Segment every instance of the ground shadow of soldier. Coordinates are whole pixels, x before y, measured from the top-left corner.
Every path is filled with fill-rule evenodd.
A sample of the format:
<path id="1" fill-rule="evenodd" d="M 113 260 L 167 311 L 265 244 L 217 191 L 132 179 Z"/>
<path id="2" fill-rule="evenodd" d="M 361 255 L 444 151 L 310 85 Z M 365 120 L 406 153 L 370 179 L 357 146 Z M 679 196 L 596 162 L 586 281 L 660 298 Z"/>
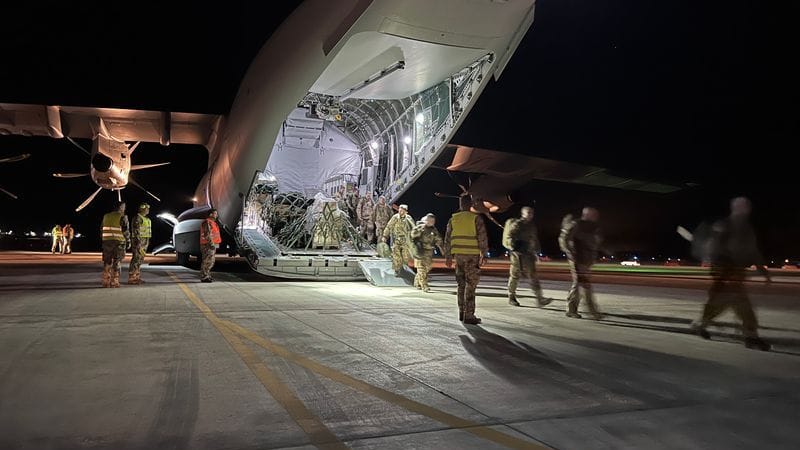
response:
<path id="1" fill-rule="evenodd" d="M 514 384 L 530 384 L 533 379 L 544 376 L 548 377 L 547 372 L 558 372 L 565 373 L 566 369 L 554 359 L 523 342 L 512 341 L 502 336 L 492 333 L 477 325 L 464 327 L 469 334 L 459 336 L 466 351 L 488 370 Z"/>

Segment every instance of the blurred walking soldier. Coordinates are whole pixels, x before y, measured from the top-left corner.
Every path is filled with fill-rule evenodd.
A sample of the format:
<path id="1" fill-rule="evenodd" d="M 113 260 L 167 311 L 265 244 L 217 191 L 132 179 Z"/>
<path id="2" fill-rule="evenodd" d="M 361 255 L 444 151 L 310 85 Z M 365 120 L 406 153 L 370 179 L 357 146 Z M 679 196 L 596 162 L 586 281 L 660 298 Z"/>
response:
<path id="1" fill-rule="evenodd" d="M 376 236 L 380 240 L 389 221 L 393 215 L 392 208 L 387 205 L 384 196 L 380 196 L 378 202 L 374 208 L 374 220 Z"/>
<path id="2" fill-rule="evenodd" d="M 74 238 L 74 230 L 70 224 L 66 224 L 62 230 L 62 254 L 71 254 L 71 243 Z"/>
<path id="3" fill-rule="evenodd" d="M 587 207 L 583 209 L 581 219 L 573 222 L 571 214 L 563 218 L 559 242 L 563 251 L 567 256 L 572 277 L 572 285 L 567 298 L 567 317 L 576 318 L 581 318 L 578 309 L 582 290 L 586 305 L 594 319 L 598 320 L 602 317 L 597 308 L 591 283 L 591 268 L 596 260 L 601 241 L 598 222 L 599 212 L 594 208 Z"/>
<path id="4" fill-rule="evenodd" d="M 407 213 L 408 209 L 408 205 L 402 204 L 396 214 L 391 217 L 383 231 L 382 240 L 384 243 L 391 235 L 391 244 L 393 268 L 396 276 L 399 276 L 402 269 L 408 262 L 411 257 L 410 244 L 410 234 L 415 225 L 412 217 Z"/>
<path id="5" fill-rule="evenodd" d="M 102 283 L 103 287 L 120 287 L 120 267 L 125 255 L 126 248 L 130 248 L 129 222 L 125 213 L 126 203 L 120 203 L 117 209 L 104 215 L 102 222 L 102 256 L 104 268 L 103 271 Z"/>
<path id="6" fill-rule="evenodd" d="M 755 233 L 748 220 L 751 210 L 751 201 L 741 196 L 731 201 L 731 212 L 729 217 L 714 224 L 709 244 L 712 276 L 713 282 L 700 320 L 692 324 L 693 329 L 704 339 L 711 338 L 706 328 L 712 320 L 730 307 L 742 321 L 742 328 L 745 339 L 745 345 L 749 348 L 756 348 L 767 351 L 772 347 L 758 336 L 758 323 L 744 284 L 749 266 L 754 265 L 769 283 L 770 277 L 758 248 Z"/>
<path id="7" fill-rule="evenodd" d="M 54 254 L 58 251 L 58 252 L 62 252 L 62 239 L 61 241 L 62 234 L 62 230 L 61 226 L 56 224 L 51 231 L 52 239 L 51 253 Z"/>
<path id="8" fill-rule="evenodd" d="M 470 211 L 471 203 L 470 196 L 460 196 L 460 212 L 454 213 L 447 225 L 444 245 L 445 243 L 446 267 L 452 267 L 454 258 L 456 265 L 455 269 L 458 292 L 459 320 L 467 324 L 481 324 L 481 319 L 475 316 L 475 291 L 480 278 L 480 267 L 484 261 L 484 256 L 488 250 L 488 240 L 484 222 L 481 216 Z"/>
<path id="9" fill-rule="evenodd" d="M 149 205 L 143 202 L 139 207 L 138 213 L 134 219 L 131 230 L 132 253 L 129 268 L 129 273 L 128 284 L 140 284 L 145 282 L 141 278 L 141 265 L 144 261 L 151 236 L 152 236 L 151 225 L 151 221 L 147 216 L 149 213 Z"/>
<path id="10" fill-rule="evenodd" d="M 422 223 L 415 226 L 411 233 L 412 246 L 414 257 L 414 264 L 417 271 L 414 281 L 414 286 L 426 293 L 431 291 L 428 284 L 428 278 L 432 265 L 432 253 L 435 245 L 443 254 L 443 240 L 435 225 L 436 216 L 429 212 L 421 221 Z"/>
<path id="11" fill-rule="evenodd" d="M 526 206 L 521 209 L 521 218 L 509 218 L 505 223 L 502 242 L 503 246 L 510 251 L 510 266 L 508 286 L 509 305 L 520 306 L 516 296 L 516 290 L 521 275 L 530 280 L 532 289 L 536 297 L 538 306 L 545 306 L 553 300 L 544 298 L 536 269 L 537 256 L 541 249 L 536 226 L 533 221 L 534 211 L 532 207 Z"/>
<path id="12" fill-rule="evenodd" d="M 201 225 L 200 238 L 202 260 L 201 267 L 201 282 L 213 282 L 210 272 L 214 265 L 215 261 L 215 254 L 217 249 L 222 242 L 219 228 L 217 221 L 218 214 L 216 209 L 211 209 L 207 218 Z"/>

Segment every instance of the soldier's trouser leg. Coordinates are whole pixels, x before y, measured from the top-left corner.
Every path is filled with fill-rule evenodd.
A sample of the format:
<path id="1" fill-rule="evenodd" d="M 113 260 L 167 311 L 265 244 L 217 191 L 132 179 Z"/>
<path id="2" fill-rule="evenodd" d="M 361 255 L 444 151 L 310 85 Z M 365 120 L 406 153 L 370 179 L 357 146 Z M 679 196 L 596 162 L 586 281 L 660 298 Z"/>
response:
<path id="1" fill-rule="evenodd" d="M 111 287 L 120 287 L 120 283 L 119 281 L 120 277 L 121 265 L 123 260 L 125 256 L 125 243 L 115 243 L 117 244 L 112 252 L 111 277 Z"/>
<path id="2" fill-rule="evenodd" d="M 128 284 L 137 284 L 141 282 L 141 266 L 145 259 L 146 253 L 146 249 L 148 245 L 148 240 L 146 239 L 140 241 L 135 241 L 132 246 L 132 253 L 129 268 L 129 273 Z"/>
<path id="3" fill-rule="evenodd" d="M 591 282 L 591 276 L 590 274 L 591 266 L 579 266 L 579 284 L 584 293 L 584 299 L 587 307 L 592 315 L 598 318 L 600 314 L 598 309 L 596 303 Z"/>
<path id="4" fill-rule="evenodd" d="M 510 263 L 509 274 L 508 287 L 509 297 L 515 296 L 518 283 L 521 272 L 521 264 L 520 257 L 519 253 L 512 251 L 510 254 Z"/>
<path id="5" fill-rule="evenodd" d="M 422 290 L 427 292 L 429 289 L 428 281 L 431 268 L 432 264 L 432 257 L 426 257 L 415 261 L 415 265 L 417 268 L 417 275 L 419 279 L 420 286 Z"/>
<path id="6" fill-rule="evenodd" d="M 210 245 L 201 245 L 201 255 L 202 259 L 201 266 L 201 279 L 210 278 L 210 273 L 213 266 L 215 262 L 215 248 Z"/>
<path id="7" fill-rule="evenodd" d="M 579 284 L 578 273 L 574 261 L 569 261 L 569 266 L 572 282 L 567 298 L 567 311 L 570 313 L 577 313 L 580 297 Z"/>
<path id="8" fill-rule="evenodd" d="M 378 241 L 379 240 L 383 237 L 383 233 L 385 229 L 386 224 L 376 222 L 374 223 L 375 227 L 375 233 L 377 237 Z"/>
<path id="9" fill-rule="evenodd" d="M 723 312 L 728 307 L 726 296 L 725 282 L 720 279 L 715 279 L 709 289 L 708 299 L 703 309 L 699 326 L 703 328 L 707 327 L 709 323 Z"/>
<path id="10" fill-rule="evenodd" d="M 116 243 L 109 241 L 102 241 L 102 259 L 103 263 L 102 284 L 103 287 L 111 287 L 114 245 Z"/>
<path id="11" fill-rule="evenodd" d="M 757 330 L 758 326 L 757 320 L 751 303 L 748 297 L 743 283 L 735 283 L 739 286 L 735 286 L 737 292 L 734 292 L 733 305 L 732 305 L 735 313 L 742 321 L 742 327 L 744 338 L 757 338 L 758 334 Z"/>
<path id="12" fill-rule="evenodd" d="M 53 237 L 52 240 L 51 253 L 55 253 L 59 242 L 57 237 Z"/>
<path id="13" fill-rule="evenodd" d="M 532 290 L 538 301 L 542 302 L 543 298 L 543 294 L 540 281 L 538 276 L 536 264 L 536 256 L 531 256 L 527 270 L 526 275 L 530 278 L 531 286 Z"/>
<path id="14" fill-rule="evenodd" d="M 67 239 L 66 242 L 65 247 L 66 245 L 65 252 L 65 253 L 70 254 L 71 254 L 71 239 Z"/>
<path id="15" fill-rule="evenodd" d="M 414 266 L 416 270 L 416 274 L 415 274 L 413 286 L 417 288 L 421 288 L 420 277 L 420 266 L 421 264 L 419 259 L 414 259 Z"/>
<path id="16" fill-rule="evenodd" d="M 395 242 L 393 242 L 392 248 L 392 252 L 393 268 L 395 272 L 400 272 L 405 264 L 407 265 L 410 255 L 407 242 L 403 239 L 399 239 Z"/>
<path id="17" fill-rule="evenodd" d="M 465 319 L 475 318 L 475 292 L 480 279 L 479 255 L 455 255 L 456 265 L 456 277 L 458 284 L 459 309 L 463 309 Z"/>

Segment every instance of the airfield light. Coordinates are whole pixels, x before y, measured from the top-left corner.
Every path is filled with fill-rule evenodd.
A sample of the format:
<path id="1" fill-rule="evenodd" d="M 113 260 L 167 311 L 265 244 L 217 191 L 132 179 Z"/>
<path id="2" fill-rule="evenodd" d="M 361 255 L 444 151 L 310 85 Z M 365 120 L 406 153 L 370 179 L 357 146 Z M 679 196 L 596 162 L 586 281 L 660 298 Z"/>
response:
<path id="1" fill-rule="evenodd" d="M 197 197 L 192 197 L 191 201 L 193 202 L 197 202 L 197 200 L 198 202 Z"/>
<path id="2" fill-rule="evenodd" d="M 788 264 L 789 263 L 789 259 L 785 259 L 785 264 Z"/>
<path id="3" fill-rule="evenodd" d="M 75 236 L 76 238 L 80 238 L 82 235 L 80 233 L 76 233 Z"/>
<path id="4" fill-rule="evenodd" d="M 406 136 L 403 138 L 403 142 L 408 145 L 409 144 L 411 144 L 412 140 L 410 136 Z"/>
<path id="5" fill-rule="evenodd" d="M 422 113 L 418 113 L 415 117 L 415 121 L 419 124 L 423 124 L 425 120 L 425 118 L 423 114 Z"/>
<path id="6" fill-rule="evenodd" d="M 373 150 L 377 150 L 379 145 L 377 141 L 372 141 L 370 144 L 370 146 Z"/>

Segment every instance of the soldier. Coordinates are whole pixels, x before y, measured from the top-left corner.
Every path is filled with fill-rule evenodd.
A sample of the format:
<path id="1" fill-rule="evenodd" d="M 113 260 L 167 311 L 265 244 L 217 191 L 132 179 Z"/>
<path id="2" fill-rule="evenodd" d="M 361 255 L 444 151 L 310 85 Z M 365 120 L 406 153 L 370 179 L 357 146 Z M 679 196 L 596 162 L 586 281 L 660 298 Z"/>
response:
<path id="1" fill-rule="evenodd" d="M 484 222 L 481 216 L 470 211 L 471 203 L 470 196 L 460 196 L 460 212 L 453 214 L 447 226 L 444 246 L 445 244 L 446 267 L 452 267 L 454 256 L 456 264 L 456 279 L 458 286 L 458 292 L 459 320 L 467 324 L 480 324 L 482 320 L 474 315 L 475 307 L 475 291 L 480 278 L 480 268 L 484 262 L 484 256 L 488 250 L 488 240 Z"/>
<path id="2" fill-rule="evenodd" d="M 731 213 L 729 217 L 714 224 L 710 241 L 711 274 L 713 280 L 701 318 L 692 324 L 692 329 L 705 339 L 711 339 L 706 328 L 711 321 L 730 306 L 742 321 L 742 329 L 745 338 L 744 342 L 747 348 L 756 348 L 768 352 L 772 346 L 758 336 L 758 324 L 744 284 L 747 268 L 754 264 L 767 282 L 771 281 L 770 277 L 758 248 L 755 233 L 748 220 L 752 207 L 749 198 L 739 197 L 732 200 L 730 205 Z"/>
<path id="3" fill-rule="evenodd" d="M 355 227 L 359 226 L 358 211 L 358 206 L 360 202 L 360 197 L 357 191 L 355 190 L 347 194 L 346 199 L 347 208 L 345 211 L 348 215 L 351 224 Z"/>
<path id="4" fill-rule="evenodd" d="M 399 276 L 402 269 L 407 264 L 410 257 L 410 233 L 415 225 L 413 218 L 407 213 L 408 209 L 407 205 L 403 204 L 399 206 L 398 213 L 392 216 L 383 231 L 382 242 L 386 242 L 391 235 L 391 244 L 393 267 L 396 276 Z"/>
<path id="5" fill-rule="evenodd" d="M 54 254 L 58 251 L 61 252 L 61 243 L 62 229 L 60 225 L 56 224 L 51 231 L 52 239 L 51 253 Z"/>
<path id="6" fill-rule="evenodd" d="M 149 244 L 149 240 L 152 236 L 150 219 L 147 217 L 149 213 L 149 205 L 143 202 L 139 207 L 139 211 L 135 218 L 131 230 L 132 254 L 129 269 L 129 273 L 128 284 L 140 284 L 145 282 L 141 278 L 141 265 L 144 261 Z"/>
<path id="7" fill-rule="evenodd" d="M 74 238 L 74 230 L 70 224 L 66 224 L 62 230 L 62 254 L 71 254 L 71 243 Z"/>
<path id="8" fill-rule="evenodd" d="M 383 236 L 383 233 L 386 226 L 393 214 L 392 209 L 386 204 L 386 200 L 384 196 L 380 196 L 377 203 L 374 208 L 374 220 L 376 236 L 379 238 Z"/>
<path id="9" fill-rule="evenodd" d="M 102 282 L 103 287 L 111 287 L 116 288 L 120 287 L 119 279 L 121 263 L 125 256 L 125 250 L 130 247 L 129 221 L 125 213 L 126 206 L 124 202 L 119 204 L 117 209 L 104 215 L 102 222 L 102 258 L 104 266 Z"/>
<path id="10" fill-rule="evenodd" d="M 537 300 L 537 305 L 541 307 L 549 304 L 553 299 L 544 299 L 536 268 L 537 256 L 541 249 L 536 226 L 533 221 L 534 209 L 525 205 L 521 210 L 521 218 L 509 218 L 505 223 L 502 242 L 503 246 L 510 251 L 510 266 L 508 286 L 509 305 L 520 306 L 516 296 L 516 291 L 521 273 L 529 279 Z"/>
<path id="11" fill-rule="evenodd" d="M 582 218 L 575 222 L 571 221 L 571 216 L 566 216 L 562 222 L 561 235 L 558 240 L 564 243 L 562 249 L 567 256 L 572 278 L 572 285 L 567 298 L 567 311 L 566 316 L 572 318 L 579 318 L 583 317 L 577 312 L 580 300 L 580 291 L 582 290 L 585 298 L 585 302 L 594 319 L 598 320 L 602 317 L 598 310 L 595 302 L 590 278 L 591 268 L 596 259 L 601 240 L 598 227 L 599 212 L 596 208 L 587 207 L 582 210 Z"/>
<path id="12" fill-rule="evenodd" d="M 443 243 L 442 238 L 435 226 L 436 216 L 429 212 L 421 221 L 422 223 L 415 226 L 411 233 L 412 244 L 415 248 L 415 258 L 414 262 L 417 273 L 414 280 L 414 286 L 420 289 L 424 292 L 431 292 L 428 283 L 428 278 L 432 263 L 432 252 L 435 245 L 443 255 Z"/>
<path id="13" fill-rule="evenodd" d="M 357 214 L 361 235 L 366 239 L 368 243 L 372 243 L 375 236 L 375 229 L 374 218 L 375 206 L 371 195 L 369 193 L 361 198 L 357 207 Z"/>
<path id="14" fill-rule="evenodd" d="M 215 261 L 215 254 L 217 249 L 222 242 L 219 228 L 217 221 L 218 214 L 216 209 L 212 208 L 207 217 L 201 224 L 200 235 L 200 240 L 202 260 L 201 267 L 201 282 L 213 282 L 210 272 L 214 265 Z"/>

